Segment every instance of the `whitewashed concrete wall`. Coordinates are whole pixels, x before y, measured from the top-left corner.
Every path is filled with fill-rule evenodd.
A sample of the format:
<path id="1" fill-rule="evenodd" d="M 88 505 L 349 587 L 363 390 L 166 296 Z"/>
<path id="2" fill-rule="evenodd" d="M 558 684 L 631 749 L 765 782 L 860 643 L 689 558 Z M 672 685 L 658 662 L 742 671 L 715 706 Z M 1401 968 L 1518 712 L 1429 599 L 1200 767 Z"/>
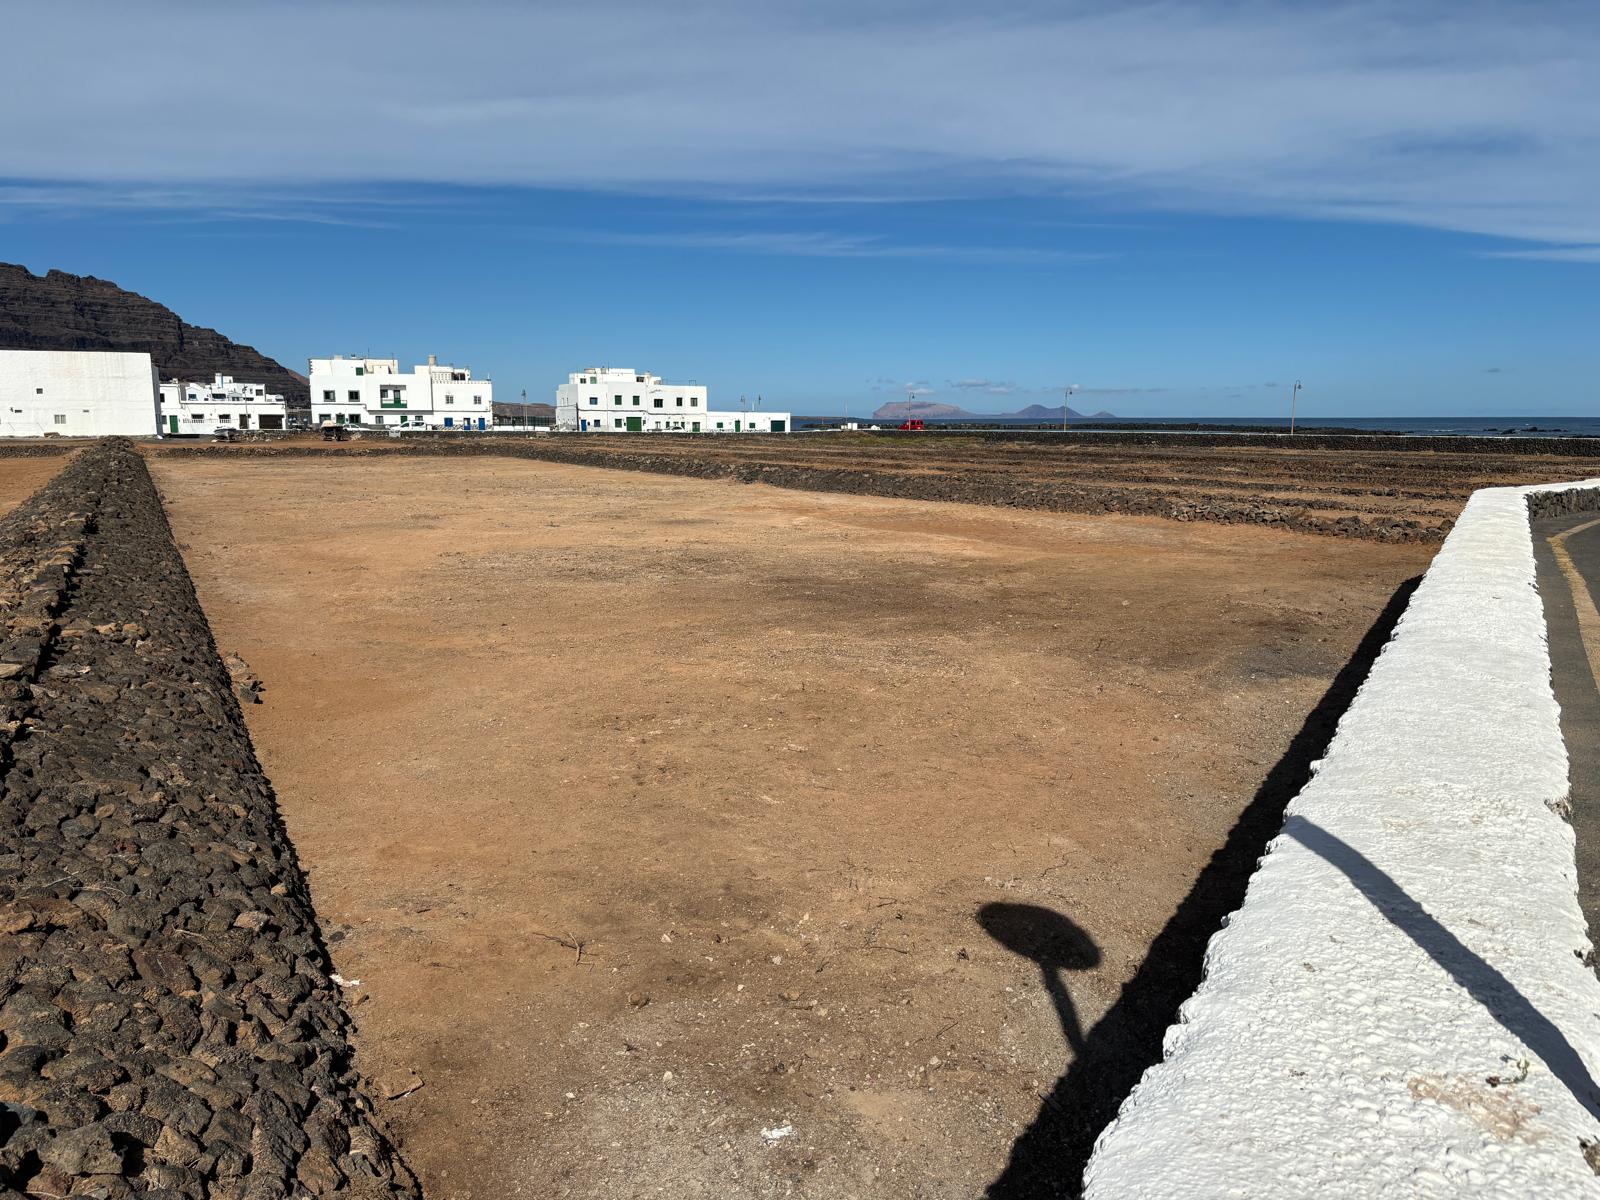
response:
<path id="1" fill-rule="evenodd" d="M 159 378 L 148 352 L 0 350 L 0 437 L 153 435 L 157 428 L 159 401 Z"/>
<path id="2" fill-rule="evenodd" d="M 1600 1194 L 1583 1146 L 1600 1138 L 1600 983 L 1582 959 L 1592 945 L 1577 901 L 1573 830 L 1563 815 L 1569 786 L 1526 506 L 1527 488 L 1481 490 L 1470 499 L 1307 786 L 1288 807 L 1286 823 L 1253 876 L 1244 903 L 1207 947 L 1205 980 L 1167 1033 L 1164 1062 L 1150 1069 L 1099 1140 L 1086 1174 L 1086 1195 L 1099 1200 L 1226 1197 L 1559 1197 Z"/>

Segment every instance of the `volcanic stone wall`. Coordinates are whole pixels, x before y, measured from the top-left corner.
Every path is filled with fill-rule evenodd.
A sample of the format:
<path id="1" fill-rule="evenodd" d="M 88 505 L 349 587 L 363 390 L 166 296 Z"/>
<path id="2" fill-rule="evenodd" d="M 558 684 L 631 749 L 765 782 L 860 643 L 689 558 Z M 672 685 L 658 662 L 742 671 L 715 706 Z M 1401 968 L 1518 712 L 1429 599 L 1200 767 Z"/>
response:
<path id="1" fill-rule="evenodd" d="M 124 440 L 83 451 L 35 497 L 0 522 L 0 976 L 0 1195 L 260 1199 L 295 1196 L 417 1197 L 419 1190 L 376 1122 L 350 1061 L 349 1024 L 318 935 L 307 888 L 144 463 Z"/>
<path id="2" fill-rule="evenodd" d="M 1540 490 L 1528 492 L 1527 502 L 1530 518 L 1536 520 L 1600 510 L 1600 489 L 1579 487 L 1558 491 Z"/>

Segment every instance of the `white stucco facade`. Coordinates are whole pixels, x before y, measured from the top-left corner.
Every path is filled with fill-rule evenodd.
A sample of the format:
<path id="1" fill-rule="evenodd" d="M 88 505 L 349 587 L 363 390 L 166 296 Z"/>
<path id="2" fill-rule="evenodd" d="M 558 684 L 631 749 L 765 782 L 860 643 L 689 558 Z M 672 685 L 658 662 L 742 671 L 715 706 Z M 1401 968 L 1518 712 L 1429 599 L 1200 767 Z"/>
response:
<path id="1" fill-rule="evenodd" d="M 87 436 L 152 436 L 156 431 L 159 380 L 150 354 L 133 352 L 0 350 L 0 437 Z"/>
<path id="2" fill-rule="evenodd" d="M 308 360 L 313 425 L 328 422 L 390 428 L 487 430 L 493 427 L 493 389 L 491 380 L 473 377 L 470 368 L 439 364 L 431 354 L 428 362 L 401 373 L 397 359 L 335 356 Z"/>
<path id="3" fill-rule="evenodd" d="M 709 408 L 708 390 L 704 385 L 668 383 L 658 376 L 629 368 L 592 367 L 573 373 L 556 390 L 556 429 L 569 432 L 681 432 L 685 433 L 786 432 L 792 429 L 791 415 L 785 412 L 716 411 Z"/>
<path id="4" fill-rule="evenodd" d="M 286 426 L 287 406 L 283 396 L 267 392 L 265 385 L 239 382 L 229 376 L 216 374 L 211 383 L 169 381 L 160 385 L 160 432 L 166 435 L 209 435 L 219 428 L 245 430 L 282 429 Z"/>

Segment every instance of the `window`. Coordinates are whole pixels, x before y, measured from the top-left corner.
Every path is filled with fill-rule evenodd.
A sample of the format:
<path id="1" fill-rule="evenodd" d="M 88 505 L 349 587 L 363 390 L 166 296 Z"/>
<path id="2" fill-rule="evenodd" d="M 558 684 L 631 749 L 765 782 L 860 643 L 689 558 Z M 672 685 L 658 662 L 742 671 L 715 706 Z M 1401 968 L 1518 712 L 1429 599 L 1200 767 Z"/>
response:
<path id="1" fill-rule="evenodd" d="M 698 401 L 696 397 L 690 397 L 689 404 L 691 408 L 697 407 Z"/>
<path id="2" fill-rule="evenodd" d="M 381 425 L 385 424 L 385 420 L 384 416 L 380 414 L 376 414 L 374 417 L 374 423 L 377 425 Z"/>
<path id="3" fill-rule="evenodd" d="M 474 394 L 473 401 L 474 405 L 481 405 L 482 401 L 481 395 Z"/>
<path id="4" fill-rule="evenodd" d="M 217 418 L 219 422 L 230 422 L 232 419 L 232 414 L 228 413 L 219 413 Z"/>
<path id="5" fill-rule="evenodd" d="M 635 379 L 636 383 L 641 383 L 645 382 L 645 378 L 642 376 L 636 376 Z"/>
<path id="6" fill-rule="evenodd" d="M 658 408 L 663 408 L 663 398 L 659 397 L 655 397 L 653 400 L 653 407 Z"/>
<path id="7" fill-rule="evenodd" d="M 716 424 L 716 429 L 723 429 L 724 425 L 722 421 L 718 421 Z"/>
<path id="8" fill-rule="evenodd" d="M 332 390 L 323 390 L 323 402 L 331 403 L 335 401 L 335 392 Z"/>
<path id="9" fill-rule="evenodd" d="M 598 398 L 591 396 L 589 399 L 589 405 L 598 405 Z"/>
<path id="10" fill-rule="evenodd" d="M 359 390 L 350 390 L 347 395 L 348 402 L 359 403 L 361 399 L 361 395 Z"/>
<path id="11" fill-rule="evenodd" d="M 64 425 L 67 419 L 65 414 L 54 414 L 54 424 L 60 425 Z"/>
<path id="12" fill-rule="evenodd" d="M 635 407 L 640 405 L 640 398 L 637 394 L 632 397 L 632 403 Z"/>
<path id="13" fill-rule="evenodd" d="M 619 393 L 618 395 L 614 395 L 614 405 L 620 406 L 622 403 L 622 397 Z"/>
<path id="14" fill-rule="evenodd" d="M 624 422 L 622 418 L 615 418 L 614 421 L 614 427 L 619 428 L 623 427 Z"/>
<path id="15" fill-rule="evenodd" d="M 676 398 L 676 407 L 682 407 L 684 403 L 684 400 L 681 396 Z"/>
<path id="16" fill-rule="evenodd" d="M 454 401 L 453 396 L 447 394 L 445 397 L 445 401 L 446 405 L 453 405 Z"/>
<path id="17" fill-rule="evenodd" d="M 360 366 L 355 367 L 355 374 L 358 376 L 363 376 L 365 372 L 364 371 L 364 367 Z"/>
<path id="18" fill-rule="evenodd" d="M 44 389 L 41 387 L 37 387 L 35 390 L 36 395 L 41 395 L 44 393 Z"/>

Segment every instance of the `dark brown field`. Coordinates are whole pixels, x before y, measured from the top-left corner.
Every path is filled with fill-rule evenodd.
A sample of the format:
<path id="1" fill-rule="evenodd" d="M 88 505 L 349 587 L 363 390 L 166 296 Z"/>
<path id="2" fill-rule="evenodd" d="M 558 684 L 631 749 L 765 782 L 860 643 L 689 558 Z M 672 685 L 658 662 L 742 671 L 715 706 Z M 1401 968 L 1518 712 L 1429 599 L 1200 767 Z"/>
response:
<path id="1" fill-rule="evenodd" d="M 1153 445 L 1129 445 L 1098 438 L 999 440 L 953 434 L 917 435 L 825 434 L 763 437 L 596 436 L 530 438 L 500 435 L 404 441 L 369 435 L 337 447 L 307 438 L 261 446 L 168 446 L 162 452 L 397 454 L 497 454 L 709 478 L 726 478 L 811 490 L 1085 513 L 1111 512 L 1183 520 L 1262 525 L 1304 532 L 1390 541 L 1437 542 L 1443 538 L 1468 494 L 1480 487 L 1586 477 L 1600 472 L 1600 458 L 1500 451 L 1411 450 L 1384 446 L 1381 439 L 1350 439 L 1338 449 L 1236 444 L 1208 445 L 1177 435 Z"/>

